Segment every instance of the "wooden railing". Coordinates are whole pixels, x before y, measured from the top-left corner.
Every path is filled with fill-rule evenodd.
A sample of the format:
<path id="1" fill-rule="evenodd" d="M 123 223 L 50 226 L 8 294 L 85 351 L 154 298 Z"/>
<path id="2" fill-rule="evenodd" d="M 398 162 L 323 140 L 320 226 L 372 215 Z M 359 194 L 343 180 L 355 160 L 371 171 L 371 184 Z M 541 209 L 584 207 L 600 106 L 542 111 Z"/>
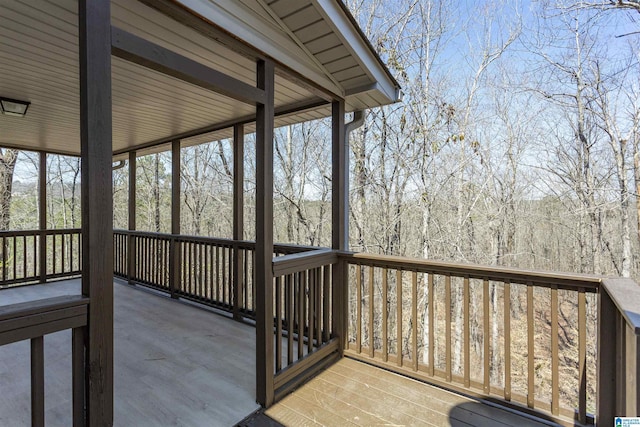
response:
<path id="1" fill-rule="evenodd" d="M 254 272 L 255 242 L 205 237 L 201 237 L 125 230 L 114 230 L 114 275 L 145 286 L 169 293 L 173 296 L 195 301 L 233 314 L 236 319 L 255 319 L 255 302 L 256 294 Z M 274 246 L 274 257 L 310 251 L 317 248 L 307 246 L 278 244 Z"/>
<path id="2" fill-rule="evenodd" d="M 51 279 L 78 276 L 81 272 L 81 238 L 80 229 L 62 229 L 58 230 L 34 230 L 4 231 L 0 232 L 0 277 L 0 287 L 4 287 L 22 284 L 44 282 Z"/>
<path id="3" fill-rule="evenodd" d="M 87 323 L 87 314 L 89 299 L 81 296 L 63 296 L 7 306 L 0 306 L 0 346 L 26 340 L 31 340 L 30 358 L 31 362 L 31 410 L 32 426 L 39 427 L 45 425 L 44 346 L 44 335 L 68 329 L 72 329 L 72 353 L 73 415 L 74 425 L 83 425 L 85 417 L 84 410 L 85 406 L 84 329 Z"/>
<path id="4" fill-rule="evenodd" d="M 605 279 L 602 284 L 599 305 L 598 356 L 599 360 L 598 375 L 598 425 L 610 424 L 614 417 L 637 417 L 640 413 L 640 286 L 630 279 Z"/>
<path id="5" fill-rule="evenodd" d="M 334 337 L 331 321 L 332 301 L 332 266 L 338 263 L 337 252 L 327 249 L 320 249 L 312 251 L 278 257 L 273 260 L 274 286 L 274 297 L 273 306 L 275 322 L 275 335 L 274 358 L 275 363 L 274 394 L 277 400 L 297 385 L 306 380 L 339 357 L 339 342 Z"/>
<path id="6" fill-rule="evenodd" d="M 277 399 L 342 354 L 410 376 L 566 424 L 608 423 L 614 415 L 637 416 L 640 406 L 640 387 L 638 383 L 640 332 L 640 287 L 630 280 L 465 265 L 377 255 L 344 253 L 304 246 L 275 245 L 273 267 L 274 393 Z M 116 230 L 114 234 L 114 275 L 178 297 L 193 300 L 233 314 L 235 319 L 255 319 L 256 295 L 254 271 L 255 242 Z M 81 259 L 79 230 L 2 232 L 2 286 L 38 282 L 46 278 L 79 275 Z M 0 312 L 0 325 L 10 325 L 16 315 Z M 38 336 L 34 336 L 34 360 L 38 360 Z M 343 304 L 344 294 L 344 286 L 348 287 L 348 305 Z"/>
<path id="7" fill-rule="evenodd" d="M 533 272 L 512 269 L 461 265 L 364 254 L 346 254 L 345 258 L 349 264 L 349 326 L 347 355 L 419 379 L 442 385 L 455 390 L 515 406 L 519 410 L 548 414 L 550 419 L 572 423 L 574 419 L 582 424 L 593 423 L 596 404 L 597 375 L 596 371 L 597 301 L 601 278 L 593 277 Z"/>

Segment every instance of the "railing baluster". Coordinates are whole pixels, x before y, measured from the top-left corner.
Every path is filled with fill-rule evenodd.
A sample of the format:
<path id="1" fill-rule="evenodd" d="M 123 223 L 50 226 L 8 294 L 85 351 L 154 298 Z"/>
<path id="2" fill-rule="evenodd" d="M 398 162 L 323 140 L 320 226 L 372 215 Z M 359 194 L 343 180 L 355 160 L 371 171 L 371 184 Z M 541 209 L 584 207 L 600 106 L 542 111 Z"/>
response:
<path id="1" fill-rule="evenodd" d="M 276 336 L 275 355 L 276 366 L 275 368 L 277 374 L 282 368 L 282 341 L 283 337 L 282 330 L 282 292 L 281 288 L 282 284 L 281 277 L 275 277 L 275 301 L 276 323 Z"/>
<path id="2" fill-rule="evenodd" d="M 417 272 L 412 270 L 412 338 L 412 363 L 414 371 L 418 371 L 418 341 L 417 337 L 418 331 L 417 303 L 418 298 L 417 287 Z"/>
<path id="3" fill-rule="evenodd" d="M 31 339 L 31 415 L 33 427 L 44 427 L 45 422 L 44 383 L 44 345 L 43 336 L 39 336 Z"/>
<path id="4" fill-rule="evenodd" d="M 323 300 L 322 304 L 323 310 L 323 325 L 322 329 L 323 333 L 323 342 L 329 341 L 330 335 L 330 310 L 329 310 L 331 299 L 330 295 L 331 285 L 332 269 L 329 265 L 324 268 L 323 281 Z"/>
<path id="5" fill-rule="evenodd" d="M 559 366 L 558 343 L 558 289 L 556 285 L 551 288 L 551 337 L 552 363 L 551 367 L 552 373 L 552 389 L 551 410 L 552 414 L 557 415 L 559 414 Z"/>
<path id="6" fill-rule="evenodd" d="M 434 273 L 428 273 L 428 277 L 427 281 L 428 291 L 429 330 L 428 334 L 429 338 L 429 374 L 432 378 L 435 374 L 435 335 L 434 331 L 435 325 L 435 317 L 434 294 Z"/>
<path id="7" fill-rule="evenodd" d="M 402 316 L 403 312 L 402 308 L 403 298 L 402 270 L 398 269 L 396 272 L 396 282 L 397 290 L 396 301 L 397 305 L 396 309 L 397 313 L 396 326 L 397 344 L 397 366 L 403 366 L 402 331 Z"/>
<path id="8" fill-rule="evenodd" d="M 534 351 L 535 347 L 534 334 L 535 326 L 534 311 L 533 286 L 532 282 L 527 282 L 527 337 L 528 373 L 527 405 L 530 408 L 534 408 L 535 404 L 535 364 Z"/>
<path id="9" fill-rule="evenodd" d="M 369 308 L 369 327 L 368 331 L 369 339 L 369 355 L 372 359 L 375 355 L 374 314 L 374 267 L 369 265 L 368 286 Z"/>
<path id="10" fill-rule="evenodd" d="M 17 239 L 14 235 L 12 239 L 13 245 L 13 257 L 12 261 L 13 269 L 13 280 L 17 279 L 17 263 L 18 265 L 17 258 Z"/>
<path id="11" fill-rule="evenodd" d="M 504 327 L 504 351 L 505 359 L 504 380 L 505 384 L 504 389 L 504 397 L 506 401 L 511 401 L 511 350 L 511 329 L 510 325 L 511 315 L 511 306 L 510 285 L 510 281 L 504 281 L 504 309 L 503 313 Z"/>
<path id="12" fill-rule="evenodd" d="M 50 237 L 53 242 L 53 250 L 51 263 L 52 265 L 51 270 L 51 274 L 56 274 L 58 270 L 58 264 L 56 261 L 56 251 L 57 253 L 56 243 L 57 239 L 55 238 L 58 237 L 54 234 Z"/>
<path id="13" fill-rule="evenodd" d="M 84 342 L 84 328 L 72 328 L 72 395 L 73 427 L 83 427 L 85 418 L 84 414 L 85 402 L 85 391 Z"/>
<path id="14" fill-rule="evenodd" d="M 446 273 L 445 278 L 445 354 L 446 381 L 450 382 L 452 377 L 452 365 L 451 360 L 452 356 L 451 339 L 451 312 L 452 308 L 451 293 L 451 275 Z"/>
<path id="15" fill-rule="evenodd" d="M 298 326 L 297 324 L 298 338 L 297 346 L 298 352 L 298 360 L 303 357 L 304 347 L 304 329 L 305 325 L 304 312 L 305 275 L 303 272 L 297 274 L 298 280 L 296 288 L 297 292 L 297 304 Z"/>
<path id="16" fill-rule="evenodd" d="M 295 276 L 292 274 L 285 276 L 286 290 L 288 296 L 287 305 L 287 326 L 288 330 L 287 343 L 287 364 L 289 365 L 293 363 L 294 351 L 294 327 L 295 321 L 294 316 L 295 294 L 294 295 L 295 287 L 295 282 L 294 284 Z M 245 295 L 245 303 L 246 301 L 246 293 Z"/>
<path id="17" fill-rule="evenodd" d="M 307 354 L 310 354 L 313 350 L 313 346 L 315 310 L 314 304 L 315 300 L 314 296 L 315 290 L 315 277 L 314 270 L 307 270 L 308 278 L 308 291 L 306 300 L 308 307 L 308 315 L 307 350 Z"/>
<path id="18" fill-rule="evenodd" d="M 21 277 L 25 278 L 28 277 L 27 268 L 27 244 L 26 235 L 23 235 L 22 243 L 23 249 L 22 260 L 23 258 L 23 276 Z"/>
<path id="19" fill-rule="evenodd" d="M 465 275 L 463 285 L 463 299 L 464 333 L 464 383 L 465 387 L 470 387 L 470 290 L 469 277 Z"/>
<path id="20" fill-rule="evenodd" d="M 387 268 L 382 268 L 382 297 L 381 295 L 382 302 L 381 313 L 382 331 L 382 335 L 381 339 L 382 343 L 382 358 L 385 363 L 388 359 L 388 342 L 387 344 L 388 336 L 388 272 Z"/>
<path id="21" fill-rule="evenodd" d="M 228 302 L 227 296 L 228 298 L 227 289 L 227 282 L 226 267 L 225 269 L 226 263 L 226 252 L 224 248 L 221 248 L 222 258 L 221 268 L 221 272 L 222 284 L 221 282 L 222 290 L 222 300 L 223 304 Z"/>
<path id="22" fill-rule="evenodd" d="M 361 264 L 356 264 L 356 288 L 357 297 L 356 308 L 356 316 L 357 320 L 356 327 L 356 342 L 357 352 L 360 353 L 362 352 L 362 306 L 363 302 L 362 297 L 362 268 Z"/>
<path id="23" fill-rule="evenodd" d="M 61 241 L 61 273 L 65 272 L 66 257 L 65 246 L 65 240 L 66 234 L 62 234 L 60 235 Z"/>
<path id="24" fill-rule="evenodd" d="M 579 392 L 578 421 L 583 424 L 586 424 L 586 407 L 587 385 L 586 362 L 586 334 L 587 330 L 586 323 L 586 296 L 584 288 L 580 288 L 578 292 L 578 322 L 579 370 Z"/>
<path id="25" fill-rule="evenodd" d="M 316 309 L 316 344 L 319 348 L 322 344 L 323 321 L 324 317 L 323 315 L 324 311 L 329 311 L 329 304 L 323 305 L 322 297 L 324 289 L 324 277 L 330 275 L 329 266 L 316 268 L 316 294 L 315 292 L 316 301 L 315 305 Z"/>

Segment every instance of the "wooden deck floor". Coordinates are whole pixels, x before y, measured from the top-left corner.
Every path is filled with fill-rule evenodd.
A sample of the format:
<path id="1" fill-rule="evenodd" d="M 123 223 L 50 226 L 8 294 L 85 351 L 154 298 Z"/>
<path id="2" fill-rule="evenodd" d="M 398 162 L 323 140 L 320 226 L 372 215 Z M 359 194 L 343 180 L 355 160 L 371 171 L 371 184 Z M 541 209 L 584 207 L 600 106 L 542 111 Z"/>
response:
<path id="1" fill-rule="evenodd" d="M 331 367 L 271 408 L 265 414 L 286 426 L 437 426 L 489 426 L 540 427 L 549 425 L 515 413 L 505 410 L 453 393 L 347 358 L 343 359 Z"/>
<path id="2" fill-rule="evenodd" d="M 255 329 L 251 327 L 181 302 L 121 284 L 116 284 L 114 314 L 114 370 L 115 404 L 114 425 L 119 426 L 231 426 L 243 419 L 259 407 L 255 402 Z M 0 427 L 30 426 L 30 405 L 29 342 L 21 342 L 0 347 Z M 45 336 L 46 426 L 71 426 L 71 354 L 70 331 Z M 80 293 L 80 282 L 76 280 L 51 284 L 25 287 L 0 291 L 0 305 L 8 304 L 53 296 Z"/>

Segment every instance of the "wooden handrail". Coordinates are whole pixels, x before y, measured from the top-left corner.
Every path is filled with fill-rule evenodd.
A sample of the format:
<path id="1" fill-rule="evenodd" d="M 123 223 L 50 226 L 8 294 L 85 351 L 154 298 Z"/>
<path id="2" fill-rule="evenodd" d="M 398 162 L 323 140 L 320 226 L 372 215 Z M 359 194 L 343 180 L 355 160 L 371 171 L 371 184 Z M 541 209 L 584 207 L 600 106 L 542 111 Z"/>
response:
<path id="1" fill-rule="evenodd" d="M 337 253 L 330 249 L 320 249 L 313 251 L 291 254 L 278 257 L 273 259 L 273 271 L 274 277 L 277 277 L 304 271 L 320 267 L 337 263 L 338 259 Z"/>
<path id="2" fill-rule="evenodd" d="M 86 325 L 87 308 L 89 303 L 89 299 L 81 296 L 61 296 L 0 307 L 0 345 L 7 344 L 37 337 L 58 331 L 80 327 Z"/>
<path id="3" fill-rule="evenodd" d="M 604 277 L 592 275 L 537 271 L 504 267 L 454 263 L 406 257 L 381 255 L 364 253 L 340 252 L 339 256 L 352 264 L 371 265 L 393 269 L 401 269 L 422 272 L 473 278 L 504 281 L 523 284 L 532 283 L 537 286 L 547 287 L 557 286 L 561 289 L 569 289 L 574 290 L 581 288 L 588 292 L 597 292 Z"/>
<path id="4" fill-rule="evenodd" d="M 635 335 L 640 336 L 640 287 L 634 280 L 627 278 L 604 279 L 602 284 L 618 311 L 626 321 L 628 327 L 632 330 Z"/>

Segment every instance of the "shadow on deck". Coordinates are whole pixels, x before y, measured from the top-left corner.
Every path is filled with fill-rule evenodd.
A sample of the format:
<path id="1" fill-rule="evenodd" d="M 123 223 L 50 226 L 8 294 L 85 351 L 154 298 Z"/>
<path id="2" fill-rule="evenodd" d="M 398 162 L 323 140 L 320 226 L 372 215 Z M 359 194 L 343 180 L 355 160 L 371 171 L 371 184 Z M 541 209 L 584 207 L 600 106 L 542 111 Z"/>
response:
<path id="1" fill-rule="evenodd" d="M 189 426 L 234 425 L 260 407 L 255 403 L 255 328 L 217 315 L 188 303 L 177 302 L 165 296 L 116 282 L 114 289 L 114 426 L 149 426 L 170 425 Z M 0 347 L 0 426 L 30 425 L 30 382 L 29 341 L 24 341 Z M 72 424 L 71 391 L 71 332 L 67 330 L 45 336 L 46 426 L 68 426 Z M 3 290 L 0 294 L 0 306 L 55 296 L 80 293 L 80 280 L 62 282 Z"/>

